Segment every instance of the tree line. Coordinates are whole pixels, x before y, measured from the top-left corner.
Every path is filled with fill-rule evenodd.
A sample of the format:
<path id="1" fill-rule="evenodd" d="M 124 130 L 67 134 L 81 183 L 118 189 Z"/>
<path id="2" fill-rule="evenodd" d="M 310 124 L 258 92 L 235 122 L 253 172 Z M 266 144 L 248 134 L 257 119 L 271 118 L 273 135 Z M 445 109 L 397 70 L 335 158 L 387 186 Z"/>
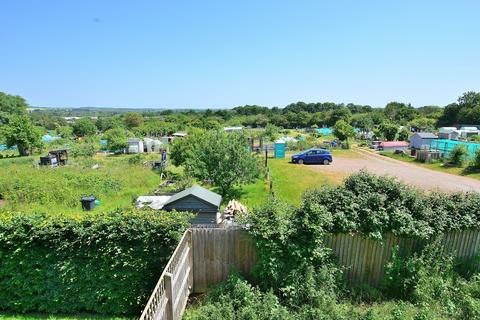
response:
<path id="1" fill-rule="evenodd" d="M 136 112 L 131 110 L 97 109 L 51 109 L 45 108 L 29 110 L 29 105 L 22 97 L 0 92 L 0 143 L 9 146 L 17 146 L 21 155 L 29 155 L 33 149 L 41 147 L 41 135 L 48 130 L 53 130 L 64 138 L 93 136 L 99 134 L 108 136 L 110 141 L 117 140 L 112 146 L 118 148 L 125 144 L 125 137 L 134 136 L 160 136 L 196 128 L 208 130 L 219 129 L 225 126 L 240 126 L 256 128 L 265 128 L 268 124 L 281 128 L 331 127 L 341 120 L 341 126 L 345 127 L 343 122 L 364 132 L 376 130 L 381 133 L 381 137 L 388 140 L 406 135 L 398 130 L 400 125 L 415 130 L 431 130 L 439 126 L 480 125 L 480 92 L 466 92 L 454 102 L 444 107 L 434 106 L 425 106 L 417 108 L 408 103 L 398 102 L 390 102 L 383 108 L 377 108 L 367 105 L 348 104 L 327 102 L 323 103 L 310 103 L 300 102 L 292 103 L 282 108 L 277 107 L 269 108 L 264 106 L 254 105 L 239 106 L 232 109 L 180 110 L 164 110 L 140 109 Z M 82 117 L 72 124 L 65 121 L 68 116 Z"/>

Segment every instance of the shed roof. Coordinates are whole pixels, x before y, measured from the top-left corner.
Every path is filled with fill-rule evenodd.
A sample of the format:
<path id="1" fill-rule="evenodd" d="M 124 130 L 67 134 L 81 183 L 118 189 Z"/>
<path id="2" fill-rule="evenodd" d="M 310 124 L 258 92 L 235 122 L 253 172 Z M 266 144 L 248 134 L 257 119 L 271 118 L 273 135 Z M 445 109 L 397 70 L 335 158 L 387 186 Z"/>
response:
<path id="1" fill-rule="evenodd" d="M 408 143 L 403 141 L 384 141 L 379 144 L 380 147 L 408 147 Z"/>
<path id="2" fill-rule="evenodd" d="M 438 136 L 432 133 L 428 132 L 420 132 L 415 134 L 416 136 L 417 134 L 420 138 L 425 139 L 437 139 L 438 137 Z"/>
<path id="3" fill-rule="evenodd" d="M 222 199 L 221 195 L 218 194 L 200 186 L 195 185 L 178 193 L 170 197 L 164 204 L 165 205 L 170 204 L 179 200 L 185 197 L 192 195 L 215 206 L 219 207 L 221 203 Z"/>

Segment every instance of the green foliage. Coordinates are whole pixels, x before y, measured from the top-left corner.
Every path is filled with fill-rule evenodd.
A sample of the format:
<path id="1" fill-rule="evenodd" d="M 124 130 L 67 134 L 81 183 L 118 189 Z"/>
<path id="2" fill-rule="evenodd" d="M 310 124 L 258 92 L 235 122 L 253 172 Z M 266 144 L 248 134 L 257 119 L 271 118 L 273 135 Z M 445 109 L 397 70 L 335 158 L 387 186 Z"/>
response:
<path id="1" fill-rule="evenodd" d="M 284 303 L 291 308 L 298 309 L 305 305 L 309 305 L 313 307 L 318 307 L 333 303 L 335 296 L 335 291 L 340 273 L 333 265 L 331 251 L 322 245 L 323 237 L 325 230 L 323 221 L 326 213 L 320 208 L 311 208 L 312 210 L 297 210 L 276 201 L 274 201 L 256 210 L 248 220 L 251 227 L 249 231 L 254 237 L 257 249 L 258 257 L 254 272 L 256 279 L 262 289 L 267 290 L 272 289 L 274 293 L 278 295 Z"/>
<path id="2" fill-rule="evenodd" d="M 20 115 L 25 114 L 27 110 L 28 106 L 26 100 L 19 96 L 15 96 L 4 93 L 5 92 L 0 92 L 0 120 L 1 118 L 1 114 L 8 115 L 14 115 L 12 114 Z"/>
<path id="3" fill-rule="evenodd" d="M 480 121 L 480 93 L 471 91 L 465 93 L 457 99 L 457 103 L 453 103 L 448 105 L 444 108 L 443 112 L 438 121 L 438 125 L 443 126 L 456 125 L 460 123 L 467 124 L 478 124 Z"/>
<path id="4" fill-rule="evenodd" d="M 127 128 L 131 129 L 136 127 L 140 127 L 144 122 L 143 116 L 138 113 L 134 112 L 129 112 L 124 115 L 124 121 Z"/>
<path id="5" fill-rule="evenodd" d="M 449 164 L 456 166 L 461 167 L 463 166 L 466 160 L 468 153 L 467 149 L 466 149 L 465 145 L 463 145 L 459 144 L 458 146 L 457 144 L 449 154 L 448 158 Z"/>
<path id="6" fill-rule="evenodd" d="M 346 141 L 348 148 L 349 146 L 349 139 L 355 137 L 356 133 L 353 127 L 343 120 L 338 120 L 335 124 L 333 128 L 333 133 L 335 137 L 342 141 Z"/>
<path id="7" fill-rule="evenodd" d="M 33 214 L 4 213 L 0 215 L 0 310 L 10 312 L 78 313 L 85 312 L 137 315 L 148 299 L 162 270 L 174 249 L 184 230 L 189 224 L 190 215 L 185 213 L 167 212 L 162 213 L 145 211 L 117 211 L 103 214 L 86 214 L 79 219 Z"/>
<path id="8" fill-rule="evenodd" d="M 248 143 L 243 135 L 235 133 L 227 133 L 223 131 L 209 131 L 201 133 L 192 134 L 182 139 L 176 139 L 172 145 L 171 150 L 171 159 L 175 165 L 183 165 L 188 174 L 200 180 L 208 180 L 212 182 L 214 186 L 218 187 L 224 196 L 231 192 L 234 186 L 253 181 L 258 176 L 259 172 L 258 164 L 256 159 L 250 152 L 248 148 Z"/>
<path id="9" fill-rule="evenodd" d="M 379 126 L 378 130 L 381 136 L 388 141 L 392 141 L 395 140 L 396 137 L 399 129 L 398 130 L 398 126 L 392 123 L 388 122 L 384 122 Z"/>
<path id="10" fill-rule="evenodd" d="M 41 130 L 33 126 L 30 119 L 27 115 L 9 115 L 5 122 L 0 128 L 0 132 L 4 137 L 5 142 L 8 147 L 17 146 L 21 156 L 25 156 L 31 154 L 34 148 L 39 148 L 42 146 L 41 135 L 42 135 Z"/>
<path id="11" fill-rule="evenodd" d="M 159 176 L 149 168 L 130 165 L 124 156 L 119 157 L 113 156 L 112 157 L 88 158 L 69 158 L 69 165 L 56 168 L 37 167 L 38 158 L 27 158 L 3 159 L 0 163 L 0 192 L 8 202 L 3 209 L 15 211 L 30 212 L 39 212 L 69 214 L 75 214 L 81 211 L 79 199 L 83 195 L 94 195 L 102 201 L 101 206 L 96 210 L 113 210 L 117 208 L 130 208 L 135 198 L 143 194 L 148 194 L 154 190 L 160 182 Z M 100 165 L 98 169 L 91 169 L 94 164 Z"/>
<path id="12" fill-rule="evenodd" d="M 108 130 L 115 129 L 123 129 L 124 125 L 120 117 L 116 116 L 114 117 L 101 117 L 97 120 L 95 124 L 97 127 L 99 131 L 104 132 Z"/>
<path id="13" fill-rule="evenodd" d="M 108 140 L 107 145 L 108 149 L 114 151 L 125 149 L 127 146 L 127 142 L 128 138 L 133 136 L 130 132 L 124 129 L 120 128 L 114 128 L 106 131 L 104 135 L 104 139 Z"/>
<path id="14" fill-rule="evenodd" d="M 267 141 L 275 141 L 278 139 L 279 133 L 279 128 L 269 123 L 265 128 L 264 135 Z"/>
<path id="15" fill-rule="evenodd" d="M 386 232 L 392 232 L 398 235 L 425 238 L 447 231 L 479 227 L 480 223 L 476 208 L 480 205 L 480 195 L 476 193 L 464 194 L 423 193 L 392 178 L 373 175 L 362 171 L 348 177 L 343 185 L 335 187 L 324 187 L 320 189 L 307 192 L 304 196 L 301 210 L 309 210 L 309 208 L 325 208 L 323 221 L 325 229 L 329 232 L 359 232 L 375 239 L 381 239 Z"/>
<path id="16" fill-rule="evenodd" d="M 216 287 L 210 292 L 206 301 L 194 309 L 189 311 L 185 314 L 184 319 L 189 320 L 197 320 L 250 319 L 266 320 L 275 319 L 281 320 L 286 319 L 294 319 L 287 309 L 281 305 L 276 296 L 270 292 L 263 293 L 256 288 L 252 286 L 235 274 L 232 274 L 225 283 Z"/>
<path id="17" fill-rule="evenodd" d="M 73 132 L 76 136 L 80 137 L 91 136 L 95 134 L 97 129 L 93 121 L 88 118 L 83 118 L 76 120 L 74 124 L 73 125 Z"/>
<path id="18" fill-rule="evenodd" d="M 409 134 L 410 134 L 408 130 L 406 128 L 402 128 L 398 133 L 398 140 L 401 141 L 407 141 L 408 143 L 409 139 Z"/>
<path id="19" fill-rule="evenodd" d="M 61 126 L 56 128 L 56 133 L 63 138 L 71 138 L 73 134 L 73 128 L 70 126 Z"/>
<path id="20" fill-rule="evenodd" d="M 92 142 L 80 142 L 74 144 L 69 151 L 71 156 L 76 157 L 81 157 L 88 158 L 92 157 L 96 154 L 97 148 L 97 146 Z"/>
<path id="21" fill-rule="evenodd" d="M 471 167 L 475 170 L 480 170 L 480 149 L 478 149 L 477 151 L 476 149 L 475 155 L 471 163 Z"/>

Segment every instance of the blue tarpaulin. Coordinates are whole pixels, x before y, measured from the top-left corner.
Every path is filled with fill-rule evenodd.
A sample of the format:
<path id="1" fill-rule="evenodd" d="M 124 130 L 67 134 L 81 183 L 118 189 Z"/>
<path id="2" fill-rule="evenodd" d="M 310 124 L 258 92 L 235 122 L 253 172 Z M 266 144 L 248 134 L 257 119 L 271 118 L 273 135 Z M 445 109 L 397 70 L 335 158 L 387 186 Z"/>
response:
<path id="1" fill-rule="evenodd" d="M 318 128 L 317 131 L 319 134 L 326 135 L 331 135 L 333 133 L 332 129 L 331 129 L 327 127 L 323 128 Z"/>

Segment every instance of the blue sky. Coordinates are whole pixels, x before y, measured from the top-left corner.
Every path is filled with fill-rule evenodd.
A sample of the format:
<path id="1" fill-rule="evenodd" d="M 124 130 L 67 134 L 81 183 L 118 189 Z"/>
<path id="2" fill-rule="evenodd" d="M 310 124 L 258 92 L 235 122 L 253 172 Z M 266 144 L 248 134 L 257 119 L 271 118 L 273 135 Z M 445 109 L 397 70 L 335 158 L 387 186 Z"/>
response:
<path id="1" fill-rule="evenodd" d="M 99 106 L 122 107 L 217 108 L 251 104 L 282 106 L 295 101 L 318 102 L 349 102 L 382 106 L 393 100 L 412 103 L 415 107 L 429 104 L 444 105 L 454 101 L 466 90 L 480 91 L 480 1 L 344 1 L 117 1 L 97 0 L 91 1 L 1 0 L 0 9 L 0 91 L 24 96 L 31 105 L 57 107 Z"/>

